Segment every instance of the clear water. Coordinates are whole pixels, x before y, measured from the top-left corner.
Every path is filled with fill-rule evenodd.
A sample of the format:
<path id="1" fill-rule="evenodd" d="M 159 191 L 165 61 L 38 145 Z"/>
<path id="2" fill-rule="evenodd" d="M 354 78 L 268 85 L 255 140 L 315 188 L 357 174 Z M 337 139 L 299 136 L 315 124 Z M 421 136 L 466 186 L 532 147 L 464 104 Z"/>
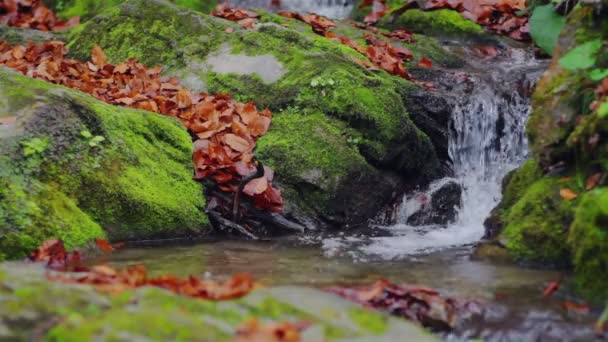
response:
<path id="1" fill-rule="evenodd" d="M 525 49 L 511 48 L 505 50 L 502 56 L 489 60 L 475 56 L 473 50 L 462 49 L 456 51 L 472 62 L 470 66 L 457 76 L 461 80 L 467 75 L 462 85 L 450 89 L 446 94 L 453 106 L 449 140 L 449 152 L 452 160 L 455 179 L 463 188 L 462 204 L 456 222 L 445 226 L 411 226 L 406 223 L 408 218 L 420 208 L 420 194 L 429 199 L 444 184 L 454 178 L 448 178 L 436 181 L 427 188 L 417 192 L 405 194 L 394 216 L 394 222 L 389 225 L 375 227 L 385 232 L 382 236 L 370 238 L 332 238 L 324 241 L 324 249 L 328 255 L 337 255 L 344 246 L 355 245 L 358 252 L 348 251 L 360 259 L 371 255 L 387 259 L 399 258 L 475 243 L 484 236 L 483 222 L 501 199 L 501 182 L 506 174 L 517 167 L 527 158 L 528 148 L 525 133 L 525 125 L 530 109 L 529 97 L 525 89 L 539 77 L 545 64 L 535 60 L 531 52 Z"/>
<path id="2" fill-rule="evenodd" d="M 328 258 L 320 250 L 321 237 L 310 237 L 306 243 L 294 238 L 260 242 L 238 241 L 223 241 L 184 245 L 140 246 L 117 251 L 108 255 L 101 256 L 93 263 L 108 263 L 116 267 L 122 267 L 143 264 L 155 275 L 170 274 L 220 278 L 237 273 L 251 273 L 264 285 L 299 285 L 323 288 L 335 285 L 368 285 L 379 279 L 388 279 L 397 283 L 418 284 L 435 288 L 446 295 L 473 299 L 483 304 L 483 315 L 465 323 L 455 331 L 442 337 L 447 341 L 466 341 L 473 337 L 482 337 L 486 341 L 586 341 L 593 340 L 592 324 L 600 313 L 596 310 L 585 316 L 569 312 L 562 307 L 563 301 L 569 297 L 566 287 L 554 296 L 544 299 L 542 292 L 547 283 L 561 276 L 557 271 L 524 269 L 511 265 L 493 264 L 471 260 L 469 248 L 461 248 L 405 259 L 387 260 L 370 258 L 364 261 L 355 260 L 347 254 Z"/>

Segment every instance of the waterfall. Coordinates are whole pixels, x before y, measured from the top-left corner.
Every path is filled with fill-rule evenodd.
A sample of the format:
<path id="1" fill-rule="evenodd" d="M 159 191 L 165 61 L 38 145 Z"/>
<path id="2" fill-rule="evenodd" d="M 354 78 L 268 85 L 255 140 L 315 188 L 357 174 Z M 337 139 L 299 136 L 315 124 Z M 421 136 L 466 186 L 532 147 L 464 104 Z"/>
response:
<path id="1" fill-rule="evenodd" d="M 383 232 L 380 236 L 368 238 L 331 238 L 324 241 L 325 254 L 332 255 L 348 250 L 349 255 L 366 256 L 378 256 L 385 259 L 391 259 L 416 254 L 431 252 L 447 248 L 472 244 L 480 240 L 484 234 L 483 222 L 501 199 L 501 182 L 506 174 L 520 165 L 529 156 L 525 130 L 525 125 L 531 108 L 529 98 L 531 88 L 544 69 L 543 63 L 536 60 L 531 52 L 523 49 L 512 48 L 504 51 L 500 57 L 485 59 L 469 55 L 471 51 L 461 51 L 471 64 L 458 73 L 461 79 L 465 75 L 466 81 L 445 91 L 446 98 L 450 99 L 452 110 L 449 139 L 449 153 L 453 163 L 454 177 L 437 180 L 426 189 L 406 194 L 394 214 L 392 224 L 376 227 Z M 452 223 L 444 224 L 412 225 L 408 220 L 427 203 L 439 189 L 451 182 L 460 184 L 462 191 L 461 203 L 457 210 L 457 216 Z"/>
<path id="2" fill-rule="evenodd" d="M 274 8 L 271 0 L 232 0 L 231 3 L 239 7 L 248 8 L 262 8 L 268 10 L 275 10 L 290 11 L 304 13 L 310 12 L 326 16 L 330 18 L 340 19 L 347 18 L 351 13 L 354 7 L 354 0 L 280 0 L 280 8 Z"/>

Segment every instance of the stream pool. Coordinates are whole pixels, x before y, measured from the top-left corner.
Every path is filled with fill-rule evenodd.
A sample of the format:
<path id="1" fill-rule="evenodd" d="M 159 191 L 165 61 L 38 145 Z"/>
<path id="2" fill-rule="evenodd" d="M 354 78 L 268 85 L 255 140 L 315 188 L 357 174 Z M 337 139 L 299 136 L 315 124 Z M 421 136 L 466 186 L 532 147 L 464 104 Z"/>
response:
<path id="1" fill-rule="evenodd" d="M 599 314 L 599 307 L 585 315 L 564 309 L 564 301 L 576 301 L 565 284 L 554 296 L 543 297 L 543 290 L 548 283 L 563 276 L 567 285 L 568 275 L 555 271 L 524 268 L 513 265 L 491 263 L 471 260 L 471 247 L 460 247 L 433 253 L 395 259 L 353 258 L 347 253 L 328 256 L 321 247 L 322 237 L 305 239 L 287 238 L 259 242 L 239 241 L 210 241 L 187 244 L 168 244 L 164 241 L 161 247 L 155 244 L 134 246 L 98 257 L 93 263 L 107 263 L 116 267 L 121 267 L 144 264 L 153 275 L 172 274 L 183 276 L 190 275 L 219 278 L 237 273 L 251 273 L 264 285 L 302 285 L 322 288 L 334 285 L 368 285 L 379 279 L 385 278 L 397 283 L 424 285 L 440 290 L 444 295 L 475 300 L 483 303 L 483 315 L 467 322 L 452 333 L 441 337 L 447 341 L 466 341 L 478 336 L 487 341 L 585 341 L 594 340 L 593 323 Z"/>

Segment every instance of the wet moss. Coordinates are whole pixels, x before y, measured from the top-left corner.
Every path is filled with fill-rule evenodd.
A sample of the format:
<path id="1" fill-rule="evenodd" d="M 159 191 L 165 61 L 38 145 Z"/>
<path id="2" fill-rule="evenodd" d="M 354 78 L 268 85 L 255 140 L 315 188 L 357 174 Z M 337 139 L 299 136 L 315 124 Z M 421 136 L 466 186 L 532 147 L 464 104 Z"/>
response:
<path id="1" fill-rule="evenodd" d="M 24 256 L 44 240 L 50 238 L 62 238 L 69 247 L 79 247 L 97 237 L 107 237 L 118 240 L 191 235 L 203 232 L 208 222 L 203 210 L 205 203 L 200 184 L 192 180 L 192 145 L 189 135 L 178 121 L 151 113 L 110 106 L 81 93 L 17 75 L 8 71 L 0 71 L 0 88 L 11 89 L 0 96 L 6 110 L 17 115 L 17 127 L 8 134 L 0 135 L 4 148 L 0 153 L 1 170 L 0 175 L 0 246 L 6 257 L 15 258 Z M 47 141 L 45 148 L 28 150 L 24 147 L 36 140 Z M 83 131 L 105 139 L 101 144 L 91 145 Z M 21 93 L 14 99 L 12 93 Z"/>
<path id="2" fill-rule="evenodd" d="M 606 285 L 608 281 L 608 188 L 600 188 L 585 194 L 576 210 L 575 216 L 568 239 L 568 243 L 572 246 L 577 285 L 580 291 L 589 297 L 601 299 L 608 297 L 608 289 Z"/>
<path id="3" fill-rule="evenodd" d="M 566 265 L 570 264 L 570 250 L 566 242 L 569 227 L 574 217 L 573 209 L 576 201 L 566 201 L 560 197 L 559 192 L 562 187 L 569 187 L 569 183 L 560 183 L 555 179 L 546 177 L 534 183 L 525 191 L 523 195 L 507 212 L 503 213 L 503 219 L 505 227 L 500 238 L 515 258 L 520 261 L 543 264 Z"/>
<path id="4" fill-rule="evenodd" d="M 389 17 L 384 18 L 379 24 L 383 26 L 394 28 L 403 28 L 412 30 L 419 33 L 432 36 L 446 36 L 464 38 L 470 37 L 481 38 L 487 38 L 490 34 L 486 34 L 480 25 L 461 16 L 459 12 L 452 10 L 446 9 L 431 11 L 424 11 L 416 9 L 412 9 L 407 11 L 390 24 Z"/>
<path id="5" fill-rule="evenodd" d="M 375 335 L 381 335 L 385 333 L 388 327 L 387 317 L 382 315 L 375 311 L 372 311 L 368 309 L 358 308 L 353 308 L 348 311 L 348 314 L 351 320 L 359 325 L 362 329 L 371 333 Z"/>

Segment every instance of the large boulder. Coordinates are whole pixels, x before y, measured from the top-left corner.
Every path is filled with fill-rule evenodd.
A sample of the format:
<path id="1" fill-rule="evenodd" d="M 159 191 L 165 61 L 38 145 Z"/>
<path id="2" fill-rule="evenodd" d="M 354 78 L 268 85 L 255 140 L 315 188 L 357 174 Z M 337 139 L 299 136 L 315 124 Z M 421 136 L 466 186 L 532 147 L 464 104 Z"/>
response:
<path id="1" fill-rule="evenodd" d="M 608 170 L 608 117 L 590 109 L 590 104 L 595 98 L 594 90 L 599 83 L 586 78 L 590 70 L 597 69 L 602 70 L 608 67 L 606 48 L 608 30 L 597 30 L 608 25 L 606 7 L 601 10 L 583 6 L 571 12 L 554 54 L 553 64 L 538 84 L 532 99 L 533 110 L 527 126 L 527 130 L 533 154 L 532 159 L 506 179 L 502 203 L 494 211 L 491 219 L 487 221 L 489 237 L 495 237 L 496 242 L 505 247 L 517 261 L 566 266 L 574 266 L 577 287 L 584 295 L 600 299 L 608 296 L 608 233 L 608 203 L 606 177 Z M 604 46 L 593 66 L 587 69 L 568 70 L 559 62 L 567 53 L 578 46 L 597 39 L 603 42 Z"/>
<path id="2" fill-rule="evenodd" d="M 0 267 L 0 340 L 101 341 L 132 341 L 136 340 L 183 341 L 233 341 L 239 326 L 254 318 L 262 324 L 273 322 L 305 322 L 310 325 L 302 334 L 302 341 L 393 341 L 403 339 L 422 342 L 436 340 L 431 334 L 408 322 L 355 304 L 320 290 L 298 287 L 282 287 L 259 289 L 242 299 L 218 302 L 182 297 L 157 288 L 148 287 L 131 290 L 112 296 L 99 293 L 92 286 L 65 284 L 47 281 L 47 272 L 39 265 L 19 263 L 3 263 Z"/>
<path id="3" fill-rule="evenodd" d="M 445 146 L 434 146 L 432 140 L 417 126 L 408 112 L 410 95 L 422 87 L 380 71 L 368 71 L 352 60 L 366 58 L 348 47 L 313 33 L 309 25 L 264 12 L 254 30 L 245 30 L 235 23 L 196 12 L 162 1 L 130 0 L 108 8 L 67 34 L 72 56 L 86 60 L 95 42 L 102 47 L 112 62 L 119 62 L 134 56 L 147 65 L 164 65 L 166 74 L 176 76 L 192 90 L 213 93 L 230 93 L 241 101 L 254 101 L 259 107 L 270 107 L 275 116 L 269 133 L 260 139 L 257 152 L 263 162 L 276 170 L 277 181 L 285 193 L 287 214 L 313 226 L 327 224 L 341 226 L 364 222 L 389 201 L 406 180 L 410 183 L 424 183 L 440 175 L 441 169 L 437 151 L 445 150 Z M 451 65 L 455 59 L 433 39 L 419 35 L 417 43 L 407 46 L 419 57 L 426 56 L 436 60 L 437 65 Z M 360 40 L 366 32 L 341 22 L 338 31 Z"/>
<path id="4" fill-rule="evenodd" d="M 0 236 L 0 259 L 23 257 L 47 238 L 62 238 L 69 247 L 80 247 L 95 238 L 106 237 L 115 240 L 142 239 L 199 235 L 205 232 L 209 222 L 204 212 L 205 203 L 202 186 L 193 180 L 192 145 L 190 135 L 176 120 L 147 112 L 110 106 L 80 92 L 22 76 L 0 67 L 0 116 L 6 124 L 0 124 Z"/>

